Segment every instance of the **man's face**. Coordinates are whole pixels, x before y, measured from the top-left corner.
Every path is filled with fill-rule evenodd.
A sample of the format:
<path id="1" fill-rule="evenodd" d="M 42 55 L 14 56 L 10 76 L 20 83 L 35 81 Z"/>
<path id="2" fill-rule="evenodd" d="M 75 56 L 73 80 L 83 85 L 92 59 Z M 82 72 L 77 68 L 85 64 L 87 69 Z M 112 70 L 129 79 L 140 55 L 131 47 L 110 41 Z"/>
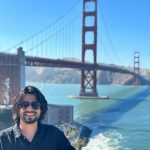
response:
<path id="1" fill-rule="evenodd" d="M 27 94 L 24 96 L 24 100 L 20 103 L 20 109 L 19 113 L 20 117 L 20 121 L 23 123 L 30 124 L 37 122 L 40 117 L 41 113 L 40 105 L 39 104 L 36 99 L 35 95 L 31 94 Z"/>

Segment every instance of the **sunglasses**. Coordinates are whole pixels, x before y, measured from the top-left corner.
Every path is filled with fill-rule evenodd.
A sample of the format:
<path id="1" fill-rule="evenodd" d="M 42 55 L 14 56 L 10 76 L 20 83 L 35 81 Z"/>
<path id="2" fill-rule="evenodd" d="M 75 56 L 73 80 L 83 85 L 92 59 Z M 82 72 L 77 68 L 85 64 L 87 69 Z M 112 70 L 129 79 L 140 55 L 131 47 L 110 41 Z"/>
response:
<path id="1" fill-rule="evenodd" d="M 30 107 L 28 106 L 32 106 L 32 109 L 36 109 L 34 110 L 40 109 L 40 103 L 36 101 L 35 102 L 31 102 L 31 103 L 27 101 L 22 101 L 19 105 L 19 107 L 22 109 L 26 109 Z"/>

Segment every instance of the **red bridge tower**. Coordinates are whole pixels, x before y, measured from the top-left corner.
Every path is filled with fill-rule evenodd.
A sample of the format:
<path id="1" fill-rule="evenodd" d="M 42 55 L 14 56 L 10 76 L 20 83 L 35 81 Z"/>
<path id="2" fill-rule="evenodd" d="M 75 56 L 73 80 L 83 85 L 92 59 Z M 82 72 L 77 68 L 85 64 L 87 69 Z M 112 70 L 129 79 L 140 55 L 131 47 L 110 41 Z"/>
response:
<path id="1" fill-rule="evenodd" d="M 92 51 L 93 53 L 93 63 L 96 64 L 97 62 L 97 0 L 83 0 L 83 12 L 82 29 L 82 62 L 85 63 L 86 61 L 85 55 L 87 51 Z M 97 91 L 97 86 L 96 88 L 97 82 L 96 71 L 88 70 L 84 70 L 84 68 L 81 72 L 81 85 L 80 96 L 98 96 Z M 91 25 L 90 26 L 87 22 L 88 19 L 91 20 L 89 19 L 93 20 L 93 24 Z M 88 5 L 93 6 L 92 11 L 89 10 L 89 9 Z M 90 41 L 92 41 L 93 42 L 89 42 L 89 39 L 88 34 L 93 36 L 91 37 L 90 35 Z"/>
<path id="2" fill-rule="evenodd" d="M 135 53 L 134 51 L 134 74 L 135 72 L 138 76 L 140 73 L 140 54 L 137 50 Z M 139 83 L 138 79 L 135 75 L 134 77 L 134 85 L 138 85 Z"/>

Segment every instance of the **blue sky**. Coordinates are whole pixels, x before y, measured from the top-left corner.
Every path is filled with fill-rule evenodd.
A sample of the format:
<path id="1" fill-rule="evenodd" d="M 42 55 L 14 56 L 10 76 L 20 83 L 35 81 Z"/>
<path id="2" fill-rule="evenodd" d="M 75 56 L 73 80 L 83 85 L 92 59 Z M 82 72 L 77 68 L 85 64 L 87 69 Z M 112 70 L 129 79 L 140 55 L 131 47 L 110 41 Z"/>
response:
<path id="1" fill-rule="evenodd" d="M 111 56 L 112 63 L 126 66 L 133 65 L 133 51 L 140 51 L 140 66 L 146 68 L 150 69 L 149 57 L 150 55 L 150 46 L 149 42 L 150 36 L 150 10 L 149 8 L 150 4 L 150 0 L 98 0 L 98 11 L 100 7 L 98 20 L 100 39 L 101 37 L 102 44 L 99 55 L 102 62 L 111 63 L 111 61 L 107 58 Z M 63 14 L 77 2 L 77 0 L 63 0 L 59 1 L 55 0 L 20 0 L 0 0 L 0 52 L 16 44 L 22 40 L 26 39 L 34 34 L 38 32 L 58 18 Z"/>
<path id="2" fill-rule="evenodd" d="M 150 15 L 150 8 L 149 10 L 150 1 L 148 0 L 112 0 L 104 0 L 100 2 L 101 4 L 101 8 L 104 15 L 105 21 L 106 19 L 107 26 L 110 36 L 116 51 L 122 63 L 128 65 L 133 57 L 133 52 L 135 51 L 139 51 L 140 53 L 141 67 L 143 67 L 150 68 L 149 59 L 149 54 L 150 54 L 149 50 L 150 46 L 149 47 L 150 31 L 150 19 L 149 21 Z M 102 37 L 103 35 L 105 39 L 105 33 L 102 32 Z"/>

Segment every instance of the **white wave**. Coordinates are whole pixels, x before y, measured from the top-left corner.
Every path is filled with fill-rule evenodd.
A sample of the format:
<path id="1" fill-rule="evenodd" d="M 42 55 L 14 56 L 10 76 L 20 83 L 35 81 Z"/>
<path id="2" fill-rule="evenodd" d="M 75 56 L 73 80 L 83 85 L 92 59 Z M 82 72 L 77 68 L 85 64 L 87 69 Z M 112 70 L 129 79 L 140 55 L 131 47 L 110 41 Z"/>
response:
<path id="1" fill-rule="evenodd" d="M 119 133 L 113 130 L 114 131 L 110 130 L 112 131 L 107 131 L 103 133 L 100 133 L 92 138 L 90 138 L 90 140 L 86 147 L 83 147 L 82 150 L 130 150 L 129 148 L 121 146 L 121 143 L 123 139 L 123 136 Z"/>

